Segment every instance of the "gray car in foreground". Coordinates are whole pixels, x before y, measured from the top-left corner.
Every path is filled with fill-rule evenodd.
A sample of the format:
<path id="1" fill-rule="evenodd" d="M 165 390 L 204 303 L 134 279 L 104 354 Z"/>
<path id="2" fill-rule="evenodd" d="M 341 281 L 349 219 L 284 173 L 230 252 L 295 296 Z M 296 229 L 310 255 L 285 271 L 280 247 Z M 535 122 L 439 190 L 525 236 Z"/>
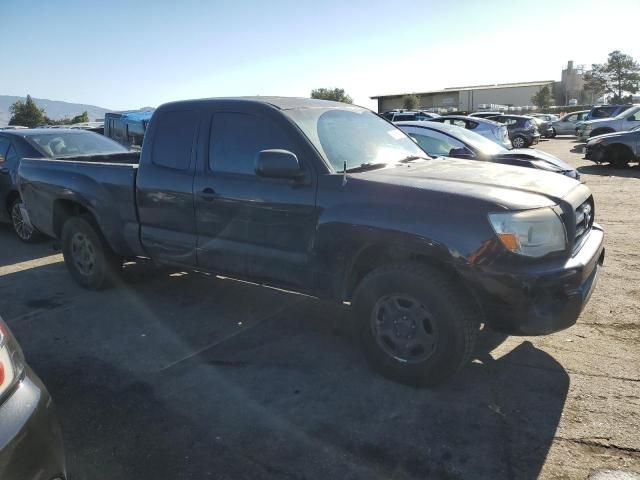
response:
<path id="1" fill-rule="evenodd" d="M 4 322 L 0 319 L 0 480 L 58 480 L 66 478 L 65 460 L 61 433 L 50 395 L 40 380 L 25 362 L 21 348 Z"/>

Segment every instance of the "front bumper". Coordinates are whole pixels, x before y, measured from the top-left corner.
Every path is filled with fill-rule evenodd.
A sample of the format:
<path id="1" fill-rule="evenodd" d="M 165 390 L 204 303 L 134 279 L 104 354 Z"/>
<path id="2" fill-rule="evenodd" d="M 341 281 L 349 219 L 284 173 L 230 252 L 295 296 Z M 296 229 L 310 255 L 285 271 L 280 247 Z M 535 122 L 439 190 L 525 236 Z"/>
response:
<path id="1" fill-rule="evenodd" d="M 526 268 L 519 271 L 499 271 L 484 269 L 469 279 L 485 312 L 487 323 L 494 329 L 517 335 L 544 335 L 567 328 L 575 324 L 582 310 L 589 300 L 597 282 L 600 269 L 604 261 L 604 232 L 599 225 L 595 224 L 581 247 L 572 257 L 562 263 Z"/>
<path id="2" fill-rule="evenodd" d="M 53 407 L 52 401 L 46 389 L 32 370 L 28 366 L 24 378 L 16 385 L 11 393 L 0 406 L 0 479 L 47 480 L 65 478 L 66 474 L 64 454 L 61 432 Z"/>
<path id="3" fill-rule="evenodd" d="M 597 143 L 593 145 L 586 144 L 585 149 L 585 159 L 590 160 L 596 163 L 604 163 L 605 161 L 604 157 L 605 153 L 605 149 L 601 143 Z"/>

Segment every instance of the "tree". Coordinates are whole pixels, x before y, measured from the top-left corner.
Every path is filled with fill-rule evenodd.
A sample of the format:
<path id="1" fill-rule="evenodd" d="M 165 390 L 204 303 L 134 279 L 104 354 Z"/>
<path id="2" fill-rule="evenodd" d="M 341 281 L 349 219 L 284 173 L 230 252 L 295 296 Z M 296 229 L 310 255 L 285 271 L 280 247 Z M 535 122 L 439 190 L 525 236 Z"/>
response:
<path id="1" fill-rule="evenodd" d="M 420 104 L 420 99 L 417 95 L 413 94 L 409 94 L 411 95 L 405 95 L 403 99 L 403 105 L 405 109 L 410 110 L 414 110 L 418 108 Z"/>
<path id="2" fill-rule="evenodd" d="M 330 100 L 345 103 L 352 104 L 353 102 L 352 98 L 347 94 L 346 94 L 344 89 L 338 88 L 318 88 L 311 91 L 311 98 L 316 99 Z"/>
<path id="3" fill-rule="evenodd" d="M 640 65 L 630 56 L 623 53 L 616 49 L 608 55 L 608 61 L 604 64 L 593 64 L 592 69 L 585 77 L 585 88 L 597 95 L 601 93 L 606 93 L 612 95 L 611 103 L 623 103 L 629 99 L 625 94 L 635 94 L 640 88 Z"/>
<path id="4" fill-rule="evenodd" d="M 70 124 L 80 123 L 84 123 L 89 122 L 89 118 L 88 113 L 89 112 L 85 111 L 80 115 L 74 116 L 71 120 Z"/>
<path id="5" fill-rule="evenodd" d="M 26 100 L 24 102 L 20 100 L 11 105 L 10 109 L 12 116 L 9 122 L 9 125 L 19 125 L 33 128 L 44 123 L 45 116 L 44 115 L 44 109 L 38 108 L 30 95 L 27 95 Z"/>
<path id="6" fill-rule="evenodd" d="M 538 92 L 531 97 L 531 102 L 535 105 L 540 109 L 544 109 L 551 105 L 553 101 L 551 93 L 549 87 L 545 85 L 545 86 L 541 88 Z"/>

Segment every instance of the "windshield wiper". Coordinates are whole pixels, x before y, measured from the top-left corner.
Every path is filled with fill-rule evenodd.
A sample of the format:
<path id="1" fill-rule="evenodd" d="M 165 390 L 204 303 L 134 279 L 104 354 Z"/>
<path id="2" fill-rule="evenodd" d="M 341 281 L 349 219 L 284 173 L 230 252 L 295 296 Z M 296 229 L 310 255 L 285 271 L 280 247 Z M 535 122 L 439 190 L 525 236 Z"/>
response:
<path id="1" fill-rule="evenodd" d="M 383 168 L 389 164 L 382 162 L 375 163 L 369 162 L 365 162 L 355 167 L 347 168 L 345 171 L 348 173 L 356 172 L 360 172 L 378 169 Z"/>
<path id="2" fill-rule="evenodd" d="M 398 161 L 398 163 L 408 163 L 412 161 L 419 160 L 429 160 L 433 158 L 429 156 L 410 155 Z"/>

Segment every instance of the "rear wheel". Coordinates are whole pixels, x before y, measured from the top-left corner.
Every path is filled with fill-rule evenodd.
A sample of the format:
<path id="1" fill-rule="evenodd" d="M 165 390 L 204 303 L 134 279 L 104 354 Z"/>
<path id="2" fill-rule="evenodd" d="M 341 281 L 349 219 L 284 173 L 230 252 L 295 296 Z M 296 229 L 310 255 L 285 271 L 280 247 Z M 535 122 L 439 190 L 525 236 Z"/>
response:
<path id="1" fill-rule="evenodd" d="M 106 287 L 114 281 L 122 267 L 122 261 L 110 248 L 91 219 L 84 217 L 72 217 L 65 222 L 62 231 L 62 249 L 65 263 L 74 280 L 82 286 L 89 289 L 100 289 Z"/>
<path id="2" fill-rule="evenodd" d="M 611 165 L 615 168 L 622 168 L 626 167 L 633 158 L 632 152 L 628 148 L 619 145 L 615 146 L 609 147 L 605 156 L 609 161 Z"/>
<path id="3" fill-rule="evenodd" d="M 435 385 L 451 377 L 471 359 L 479 329 L 479 319 L 467 294 L 460 286 L 437 270 L 428 266 L 409 264 L 397 264 L 379 268 L 365 277 L 354 294 L 353 304 L 359 336 L 368 360 L 374 369 L 384 376 L 396 381 L 417 386 Z"/>
<path id="4" fill-rule="evenodd" d="M 24 205 L 21 199 L 18 198 L 11 203 L 10 210 L 11 221 L 14 231 L 20 240 L 27 243 L 32 243 L 42 238 L 39 234 L 24 216 L 23 211 Z"/>
<path id="5" fill-rule="evenodd" d="M 525 137 L 518 135 L 512 139 L 512 146 L 515 148 L 525 148 L 527 145 L 527 141 Z"/>

